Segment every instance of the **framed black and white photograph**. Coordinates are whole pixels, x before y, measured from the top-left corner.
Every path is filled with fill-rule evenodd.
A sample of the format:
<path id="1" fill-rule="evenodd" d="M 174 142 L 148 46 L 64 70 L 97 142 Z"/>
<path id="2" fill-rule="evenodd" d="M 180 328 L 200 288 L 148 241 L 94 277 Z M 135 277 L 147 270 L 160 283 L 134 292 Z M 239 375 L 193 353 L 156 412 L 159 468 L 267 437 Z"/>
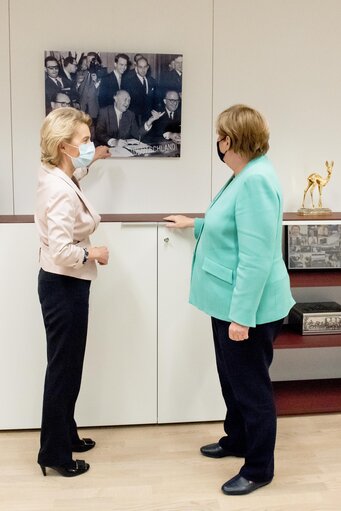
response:
<path id="1" fill-rule="evenodd" d="M 45 79 L 45 114 L 57 108 L 66 107 L 74 107 L 87 113 L 92 119 L 91 135 L 95 145 L 109 145 L 111 157 L 179 157 L 181 152 L 182 75 L 183 71 L 183 54 L 174 54 L 82 51 L 65 51 L 45 51 L 44 65 Z"/>
<path id="2" fill-rule="evenodd" d="M 327 224 L 312 225 L 300 224 L 291 225 L 286 227 L 286 262 L 289 270 L 305 270 L 324 269 L 328 270 L 341 268 L 341 225 Z"/>
<path id="3" fill-rule="evenodd" d="M 341 312 L 329 312 L 331 313 L 311 314 L 305 314 L 303 322 L 303 335 L 326 334 L 332 334 L 341 333 Z"/>

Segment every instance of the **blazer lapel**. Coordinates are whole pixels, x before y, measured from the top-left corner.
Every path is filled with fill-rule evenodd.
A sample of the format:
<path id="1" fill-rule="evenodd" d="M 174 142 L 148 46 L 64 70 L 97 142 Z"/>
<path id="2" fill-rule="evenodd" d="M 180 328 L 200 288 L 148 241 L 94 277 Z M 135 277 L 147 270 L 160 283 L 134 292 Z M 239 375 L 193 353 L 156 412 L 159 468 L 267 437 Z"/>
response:
<path id="1" fill-rule="evenodd" d="M 89 212 L 94 219 L 96 223 L 100 217 L 86 197 L 81 190 L 62 170 L 57 167 L 52 170 L 47 169 L 44 167 L 46 171 L 56 177 L 61 179 L 71 187 L 77 194 Z"/>
<path id="2" fill-rule="evenodd" d="M 211 203 L 208 209 L 210 209 L 213 205 L 219 198 L 223 192 L 224 192 L 228 185 L 232 182 L 235 177 L 234 175 L 230 177 L 230 178 L 227 182 L 218 193 L 214 198 Z"/>
<path id="3" fill-rule="evenodd" d="M 231 177 L 215 197 L 208 208 L 209 210 L 218 199 L 225 190 L 230 183 L 234 180 L 237 182 L 240 178 L 246 174 L 248 169 L 254 165 L 255 163 L 263 158 L 263 159 L 267 158 L 265 156 L 261 156 L 252 160 L 250 160 L 242 170 L 241 172 L 236 175 L 232 175 Z"/>

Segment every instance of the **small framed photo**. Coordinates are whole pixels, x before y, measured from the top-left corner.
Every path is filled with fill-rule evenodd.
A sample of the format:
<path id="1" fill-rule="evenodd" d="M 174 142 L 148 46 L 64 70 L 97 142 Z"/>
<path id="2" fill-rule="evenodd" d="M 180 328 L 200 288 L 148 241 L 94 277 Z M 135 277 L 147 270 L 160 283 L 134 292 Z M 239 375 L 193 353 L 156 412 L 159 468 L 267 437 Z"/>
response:
<path id="1" fill-rule="evenodd" d="M 341 333 L 341 312 L 324 312 L 326 313 L 314 314 L 305 314 L 303 320 L 303 328 L 302 335 L 333 334 Z"/>
<path id="2" fill-rule="evenodd" d="M 287 266 L 289 270 L 318 270 L 322 269 L 329 270 L 341 269 L 341 224 L 337 225 L 324 223 L 312 225 L 302 224 L 295 224 L 286 226 L 285 247 L 286 245 L 285 255 Z"/>

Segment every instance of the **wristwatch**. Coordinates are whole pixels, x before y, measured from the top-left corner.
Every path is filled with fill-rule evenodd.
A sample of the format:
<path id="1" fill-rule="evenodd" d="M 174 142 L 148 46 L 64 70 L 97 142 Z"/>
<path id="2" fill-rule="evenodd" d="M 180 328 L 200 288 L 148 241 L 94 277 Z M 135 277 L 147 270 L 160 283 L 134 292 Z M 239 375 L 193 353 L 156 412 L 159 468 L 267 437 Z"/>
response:
<path id="1" fill-rule="evenodd" d="M 88 249 L 87 248 L 83 248 L 84 252 L 83 263 L 84 265 L 88 259 L 89 255 Z"/>

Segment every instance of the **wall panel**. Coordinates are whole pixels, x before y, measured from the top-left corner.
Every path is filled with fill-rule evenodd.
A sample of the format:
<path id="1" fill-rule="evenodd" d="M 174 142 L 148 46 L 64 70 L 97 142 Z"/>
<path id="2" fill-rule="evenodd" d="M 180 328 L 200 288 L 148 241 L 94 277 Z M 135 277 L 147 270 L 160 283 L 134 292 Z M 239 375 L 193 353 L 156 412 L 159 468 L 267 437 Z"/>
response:
<path id="1" fill-rule="evenodd" d="M 340 211 L 341 167 L 340 123 L 341 113 L 341 69 L 339 64 L 341 37 L 339 27 L 341 4 L 338 0 L 256 0 L 241 0 L 237 2 L 214 0 L 214 44 L 213 113 L 214 117 L 225 108 L 235 103 L 245 103 L 255 107 L 265 114 L 270 124 L 271 136 L 270 156 L 278 170 L 284 191 L 284 210 L 294 211 L 300 206 L 306 182 L 306 176 L 313 172 L 325 175 L 324 160 L 335 160 L 334 172 L 330 184 L 324 189 L 324 203 L 335 211 Z M 213 175 L 213 188 L 215 192 L 226 180 L 227 174 L 218 158 L 214 158 Z"/>
<path id="2" fill-rule="evenodd" d="M 13 198 L 12 175 L 11 119 L 10 116 L 10 84 L 9 41 L 9 17 L 8 0 L 0 0 L 0 58 L 1 62 L 0 83 L 0 179 L 0 214 L 13 214 Z"/>
<path id="3" fill-rule="evenodd" d="M 182 52 L 184 56 L 183 112 L 182 121 L 182 156 L 178 159 L 167 158 L 119 159 L 97 163 L 86 185 L 87 194 L 101 213 L 140 213 L 203 210 L 210 198 L 211 164 L 211 106 L 212 72 L 212 0 L 201 0 L 199 10 L 196 0 L 176 0 L 162 8 L 157 0 L 145 2 L 131 0 L 127 9 L 119 1 L 100 0 L 96 2 L 59 0 L 57 7 L 54 0 L 33 0 L 29 2 L 10 0 L 11 10 L 11 34 L 13 105 L 15 193 L 16 213 L 31 213 L 33 209 L 36 174 L 39 163 L 39 130 L 44 114 L 44 93 L 43 52 L 47 49 L 78 49 L 101 51 L 162 52 L 167 53 Z M 56 9 L 63 14 L 59 17 L 53 14 Z"/>

